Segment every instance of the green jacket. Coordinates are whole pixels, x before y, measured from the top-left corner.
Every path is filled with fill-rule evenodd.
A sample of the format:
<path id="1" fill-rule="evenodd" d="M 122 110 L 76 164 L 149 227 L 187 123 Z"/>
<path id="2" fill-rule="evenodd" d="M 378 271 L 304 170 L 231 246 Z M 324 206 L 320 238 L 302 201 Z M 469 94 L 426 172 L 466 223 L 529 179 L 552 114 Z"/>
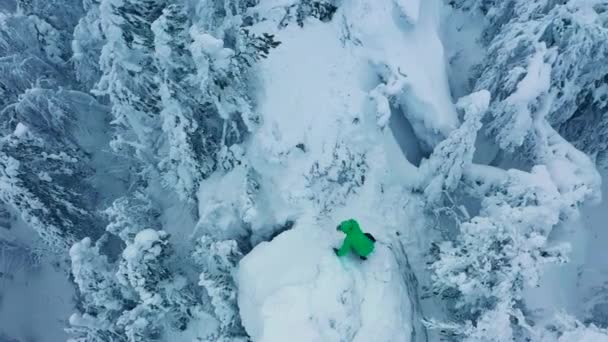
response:
<path id="1" fill-rule="evenodd" d="M 345 256 L 351 249 L 358 255 L 362 257 L 366 257 L 372 253 L 374 249 L 374 241 L 363 233 L 357 221 L 351 219 L 342 222 L 337 228 L 339 230 L 345 233 L 346 237 L 340 249 L 335 253 L 339 256 Z"/>

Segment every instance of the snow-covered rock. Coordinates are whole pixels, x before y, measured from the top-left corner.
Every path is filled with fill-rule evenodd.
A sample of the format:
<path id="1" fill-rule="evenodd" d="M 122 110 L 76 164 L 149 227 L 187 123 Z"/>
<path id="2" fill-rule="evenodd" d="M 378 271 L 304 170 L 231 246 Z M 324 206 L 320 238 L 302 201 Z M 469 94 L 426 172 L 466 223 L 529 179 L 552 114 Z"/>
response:
<path id="1" fill-rule="evenodd" d="M 339 259 L 333 252 L 331 243 L 335 240 L 333 236 L 314 227 L 299 226 L 280 235 L 270 242 L 260 244 L 241 261 L 238 272 L 239 304 L 243 324 L 254 341 L 265 342 L 355 341 L 409 341 L 411 330 L 411 309 L 403 276 L 390 249 L 385 245 L 379 244 L 377 249 L 366 262 L 351 255 Z"/>

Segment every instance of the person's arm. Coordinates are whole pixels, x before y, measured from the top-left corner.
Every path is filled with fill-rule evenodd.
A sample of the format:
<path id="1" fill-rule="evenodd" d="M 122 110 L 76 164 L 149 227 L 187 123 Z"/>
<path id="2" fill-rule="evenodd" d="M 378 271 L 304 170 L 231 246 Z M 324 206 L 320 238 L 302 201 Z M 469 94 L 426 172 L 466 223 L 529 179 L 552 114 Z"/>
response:
<path id="1" fill-rule="evenodd" d="M 340 249 L 334 249 L 336 253 L 336 255 L 340 256 L 344 256 L 345 255 L 350 251 L 351 247 L 350 240 L 348 236 L 344 239 L 344 240 L 342 245 Z"/>

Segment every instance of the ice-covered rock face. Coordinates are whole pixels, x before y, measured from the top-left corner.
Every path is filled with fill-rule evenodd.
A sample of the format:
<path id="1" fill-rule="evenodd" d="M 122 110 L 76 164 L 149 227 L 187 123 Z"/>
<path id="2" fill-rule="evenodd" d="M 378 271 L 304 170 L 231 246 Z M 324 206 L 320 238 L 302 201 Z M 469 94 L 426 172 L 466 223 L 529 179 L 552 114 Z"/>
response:
<path id="1" fill-rule="evenodd" d="M 409 341 L 411 330 L 410 322 L 411 310 L 404 281 L 391 250 L 382 243 L 366 262 L 353 256 L 337 258 L 331 250 L 332 235 L 317 228 L 299 226 L 280 235 L 269 243 L 261 243 L 241 261 L 237 275 L 239 286 L 239 304 L 243 323 L 249 335 L 257 342 L 364 341 Z"/>

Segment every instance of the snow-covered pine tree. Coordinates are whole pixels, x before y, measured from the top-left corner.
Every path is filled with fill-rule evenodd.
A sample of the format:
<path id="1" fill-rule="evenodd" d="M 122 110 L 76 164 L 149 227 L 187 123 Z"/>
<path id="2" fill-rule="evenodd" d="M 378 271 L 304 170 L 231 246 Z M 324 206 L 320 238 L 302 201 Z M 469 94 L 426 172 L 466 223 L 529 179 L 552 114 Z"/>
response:
<path id="1" fill-rule="evenodd" d="M 99 244 L 103 243 L 103 239 L 93 246 L 89 237 L 73 246 L 70 252 L 74 280 L 78 287 L 82 306 L 79 312 L 72 315 L 68 331 L 76 341 L 118 341 L 139 342 L 157 340 L 171 331 L 179 332 L 185 330 L 199 304 L 192 287 L 184 277 L 176 273 L 176 269 L 173 265 L 171 245 L 168 240 L 170 236 L 165 232 L 152 229 L 145 229 L 136 234 L 132 241 L 127 241 L 120 258 L 116 263 L 109 263 L 106 256 L 101 254 Z"/>
<path id="2" fill-rule="evenodd" d="M 0 190 L 0 195 L 3 201 L 18 209 L 25 221 L 33 227 L 48 245 L 60 248 L 67 248 L 74 242 L 86 236 L 99 237 L 103 230 L 103 221 L 95 211 L 96 199 L 96 191 L 90 180 L 93 173 L 90 163 L 90 151 L 85 147 L 91 147 L 77 132 L 81 129 L 100 129 L 95 120 L 82 120 L 80 101 L 90 101 L 86 107 L 93 113 L 103 115 L 104 107 L 95 104 L 95 99 L 78 92 L 58 91 L 37 88 L 28 90 L 21 96 L 19 102 L 6 107 L 3 112 L 2 133 L 3 137 L 0 143 L 0 172 L 3 185 Z"/>
<path id="3" fill-rule="evenodd" d="M 114 117 L 115 135 L 111 145 L 117 151 L 122 150 L 127 156 L 132 151 L 145 166 L 155 165 L 159 143 L 161 101 L 159 91 L 158 69 L 154 61 L 154 38 L 151 25 L 161 14 L 166 4 L 166 0 L 102 0 L 100 4 L 100 21 L 105 40 L 100 59 L 100 65 L 102 76 L 95 89 L 96 94 L 109 96 L 112 106 L 112 112 Z"/>
<path id="4" fill-rule="evenodd" d="M 128 243 L 122 254 L 117 274 L 118 280 L 123 286 L 131 288 L 137 294 L 136 301 L 137 305 L 132 309 L 125 311 L 117 321 L 117 325 L 123 328 L 128 341 L 132 342 L 147 341 L 157 339 L 164 329 L 185 330 L 192 316 L 192 311 L 196 303 L 196 299 L 187 281 L 183 276 L 174 274 L 174 269 L 170 266 L 172 251 L 169 241 L 169 236 L 166 232 L 149 229 L 144 229 L 137 234 L 132 243 Z"/>
<path id="5" fill-rule="evenodd" d="M 1 20 L 0 25 L 0 53 L 3 57 L 0 61 L 0 109 L 18 100 L 18 96 L 28 89 L 34 87 L 55 88 L 58 83 L 65 83 L 70 79 L 66 76 L 71 73 L 64 66 L 65 61 L 61 58 L 66 55 L 69 46 L 64 45 L 62 33 L 55 29 L 47 22 L 33 15 L 27 16 L 17 13 L 6 14 L 0 13 Z"/>
<path id="6" fill-rule="evenodd" d="M 119 327 L 115 323 L 125 309 L 134 305 L 124 294 L 125 289 L 119 284 L 113 271 L 114 267 L 101 252 L 98 244 L 93 244 L 90 238 L 86 238 L 71 247 L 70 253 L 73 281 L 77 286 L 80 294 L 79 303 L 79 312 L 73 314 L 70 318 L 70 327 L 66 330 L 72 337 L 71 341 L 80 342 L 127 341 Z"/>
<path id="7" fill-rule="evenodd" d="M 167 147 L 166 156 L 160 163 L 165 186 L 175 189 L 182 199 L 193 200 L 201 180 L 207 177 L 216 169 L 218 154 L 223 145 L 224 120 L 218 116 L 214 107 L 203 95 L 195 78 L 196 70 L 189 47 L 192 42 L 189 32 L 191 23 L 185 8 L 174 4 L 164 9 L 163 14 L 152 26 L 155 36 L 155 58 L 161 74 L 160 94 L 163 108 L 160 113 L 162 120 L 162 127 L 165 134 Z"/>
<path id="8" fill-rule="evenodd" d="M 493 119 L 489 124 L 487 134 L 495 136 L 502 147 L 509 149 L 532 143 L 529 139 L 533 129 L 533 122 L 538 115 L 544 115 L 554 128 L 578 148 L 595 157 L 600 164 L 605 164 L 608 141 L 606 132 L 608 92 L 605 82 L 608 72 L 608 48 L 604 42 L 608 39 L 608 29 L 605 25 L 608 15 L 606 4 L 601 1 L 535 1 L 515 0 L 498 2 L 479 0 L 452 0 L 447 2 L 457 8 L 484 13 L 486 20 L 482 41 L 488 50 L 475 78 L 477 89 L 487 89 L 494 95 L 490 111 Z M 531 150 L 525 146 L 523 152 Z"/>
<path id="9" fill-rule="evenodd" d="M 199 183 L 217 169 L 229 170 L 239 163 L 238 145 L 255 126 L 258 120 L 248 96 L 248 70 L 258 60 L 267 56 L 270 49 L 279 45 L 271 35 L 255 36 L 246 29 L 245 20 L 240 19 L 249 4 L 245 2 L 212 2 L 202 2 L 199 6 L 207 11 L 218 10 L 218 16 L 193 26 L 185 7 L 175 4 L 166 7 L 161 16 L 151 25 L 154 35 L 155 63 L 158 68 L 160 83 L 159 93 L 162 107 L 160 114 L 164 134 L 163 145 L 163 157 L 159 163 L 165 185 L 176 190 L 182 199 L 194 200 Z"/>
<path id="10" fill-rule="evenodd" d="M 107 232 L 120 238 L 126 243 L 132 243 L 136 235 L 143 229 L 151 229 L 160 230 L 161 226 L 158 220 L 160 214 L 159 209 L 155 207 L 150 199 L 141 191 L 134 191 L 131 195 L 122 197 L 117 199 L 113 202 L 111 207 L 107 208 L 104 212 L 108 219 L 109 223 L 106 227 Z"/>
<path id="11" fill-rule="evenodd" d="M 487 91 L 476 93 L 485 95 L 482 101 L 473 101 L 474 97 L 466 97 L 458 103 L 465 111 L 478 113 L 475 125 L 470 113 L 466 114 L 464 123 L 437 146 L 428 161 L 423 162 L 421 169 L 427 175 L 432 175 L 430 183 L 424 183 L 425 193 L 431 199 L 440 199 L 441 193 L 465 192 L 469 196 L 480 200 L 481 208 L 478 215 L 459 224 L 454 240 L 436 244 L 432 251 L 436 259 L 431 265 L 435 293 L 446 299 L 456 325 L 430 325 L 458 335 L 460 339 L 468 341 L 484 341 L 488 335 L 495 336 L 496 341 L 524 340 L 534 337 L 534 318 L 527 313 L 522 298 L 524 287 L 537 285 L 544 264 L 567 261 L 567 246 L 552 245 L 548 239 L 552 230 L 562 219 L 576 214 L 578 206 L 586 200 L 597 195 L 600 183 L 591 160 L 564 140 L 547 122 L 542 114 L 537 117 L 529 132 L 534 148 L 527 154 L 541 165 L 532 165 L 532 171 L 504 170 L 472 164 L 475 136 L 481 126 L 479 120 L 490 102 Z M 542 94 L 548 80 L 547 65 L 542 58 L 529 60 L 530 75 L 520 80 L 519 87 L 534 83 L 540 86 L 522 96 L 514 96 L 525 103 Z M 503 130 L 505 141 L 516 142 L 515 131 Z M 436 200 L 428 203 L 436 205 L 441 203 Z M 487 120 L 491 125 L 499 120 Z M 501 146 L 506 149 L 511 148 L 507 144 Z M 513 119 L 505 114 L 506 120 Z"/>
<path id="12" fill-rule="evenodd" d="M 160 229 L 158 215 L 150 201 L 140 192 L 134 196 L 117 199 L 106 212 L 110 221 L 106 229 L 111 234 L 122 238 L 125 246 L 116 262 L 110 263 L 107 257 L 101 253 L 101 246 L 105 246 L 106 253 L 114 251 L 119 246 L 105 235 L 93 245 L 88 237 L 71 248 L 72 272 L 79 291 L 82 307 L 70 320 L 71 328 L 67 331 L 79 341 L 118 341 L 139 342 L 157 340 L 169 332 L 179 332 L 186 329 L 195 312 L 200 311 L 200 302 L 193 285 L 181 273 L 182 263 L 176 262 L 168 234 Z"/>
<path id="13" fill-rule="evenodd" d="M 194 26 L 189 30 L 192 41 L 189 48 L 193 58 L 196 70 L 197 86 L 201 90 L 204 101 L 210 105 L 212 110 L 223 120 L 222 127 L 222 150 L 220 154 L 220 159 L 228 158 L 230 146 L 240 142 L 244 139 L 246 132 L 253 130 L 259 121 L 259 119 L 253 110 L 252 103 L 247 91 L 247 74 L 248 66 L 239 56 L 246 53 L 247 46 L 243 44 L 243 38 L 239 24 L 235 24 L 225 29 L 218 28 L 208 29 L 199 24 Z M 230 164 L 219 159 L 220 167 L 226 167 Z M 233 44 L 233 48 L 227 47 L 227 42 Z"/>
<path id="14" fill-rule="evenodd" d="M 424 178 L 421 182 L 422 190 L 429 205 L 439 205 L 446 195 L 454 191 L 459 185 L 466 170 L 472 165 L 477 133 L 482 126 L 481 119 L 486 112 L 490 102 L 490 93 L 485 89 L 461 98 L 456 105 L 464 114 L 464 120 L 460 127 L 455 130 L 444 140 L 436 146 L 431 156 L 422 162 L 420 168 Z"/>
<path id="15" fill-rule="evenodd" d="M 300 0 L 287 3 L 284 6 L 284 16 L 280 22 L 280 27 L 285 27 L 290 24 L 294 23 L 301 27 L 304 27 L 306 18 L 315 18 L 323 22 L 327 22 L 331 20 L 338 7 L 337 8 L 338 2 L 333 0 Z"/>
<path id="16" fill-rule="evenodd" d="M 237 287 L 233 277 L 235 269 L 242 256 L 237 243 L 235 240 L 230 240 L 214 241 L 210 236 L 204 235 L 198 241 L 193 256 L 195 260 L 201 267 L 203 271 L 200 275 L 200 280 L 199 285 L 203 287 L 210 299 L 215 316 L 219 323 L 219 328 L 217 332 L 208 337 L 209 341 L 235 341 L 247 341 L 247 335 L 241 324 L 237 299 Z"/>
<path id="17" fill-rule="evenodd" d="M 546 238 L 559 221 L 562 210 L 571 205 L 561 198 L 556 185 L 542 180 L 550 177 L 545 167 L 534 167 L 531 173 L 514 170 L 507 171 L 508 180 L 489 185 L 483 197 L 481 213 L 459 226 L 459 234 L 455 241 L 438 244 L 437 259 L 432 265 L 435 292 L 447 299 L 452 298 L 454 317 L 458 317 L 465 324 L 461 332 L 465 341 L 482 341 L 487 334 L 500 337 L 499 341 L 525 340 L 527 320 L 522 311 L 521 294 L 525 285 L 536 286 L 543 264 L 566 261 L 567 257 L 565 246 L 550 246 Z"/>
<path id="18" fill-rule="evenodd" d="M 83 8 L 85 12 L 84 16 L 80 18 L 78 25 L 74 28 L 72 44 L 72 56 L 71 60 L 73 64 L 77 79 L 84 86 L 87 91 L 93 88 L 99 80 L 101 76 L 101 72 L 99 64 L 99 58 L 102 48 L 105 43 L 105 36 L 101 28 L 100 9 L 100 0 L 82 0 Z"/>
<path id="19" fill-rule="evenodd" d="M 0 12 L 5 12 L 10 13 L 15 11 L 17 6 L 16 0 L 8 0 L 1 3 L 0 4 Z"/>
<path id="20" fill-rule="evenodd" d="M 0 119 L 2 167 L 3 180 L 6 184 L 0 191 L 3 201 L 13 206 L 42 237 L 44 241 L 57 248 L 67 248 L 74 242 L 86 236 L 98 237 L 102 233 L 103 220 L 96 214 L 95 207 L 98 195 L 92 180 L 93 170 L 91 161 L 98 148 L 105 127 L 103 123 L 108 110 L 89 95 L 60 88 L 59 85 L 69 85 L 75 89 L 80 89 L 69 66 L 71 32 L 82 12 L 81 2 L 74 0 L 62 0 L 44 1 L 17 1 L 16 13 L 0 13 L 0 55 L 4 56 L 0 61 Z M 66 6 L 70 11 L 55 11 Z"/>
<path id="21" fill-rule="evenodd" d="M 304 21 L 307 17 L 311 17 L 316 18 L 323 22 L 327 22 L 331 20 L 333 16 L 337 9 L 336 1 L 332 0 L 301 0 L 298 4 L 296 11 L 296 20 L 299 26 L 304 26 Z"/>
<path id="22" fill-rule="evenodd" d="M 43 47 L 43 50 L 48 57 L 50 61 L 59 64 L 63 64 L 69 60 L 71 53 L 69 48 L 72 37 L 72 31 L 79 19 L 83 14 L 82 0 L 17 0 L 17 9 L 16 16 L 32 25 L 37 39 Z M 58 11 L 58 8 L 69 8 L 69 11 Z"/>

